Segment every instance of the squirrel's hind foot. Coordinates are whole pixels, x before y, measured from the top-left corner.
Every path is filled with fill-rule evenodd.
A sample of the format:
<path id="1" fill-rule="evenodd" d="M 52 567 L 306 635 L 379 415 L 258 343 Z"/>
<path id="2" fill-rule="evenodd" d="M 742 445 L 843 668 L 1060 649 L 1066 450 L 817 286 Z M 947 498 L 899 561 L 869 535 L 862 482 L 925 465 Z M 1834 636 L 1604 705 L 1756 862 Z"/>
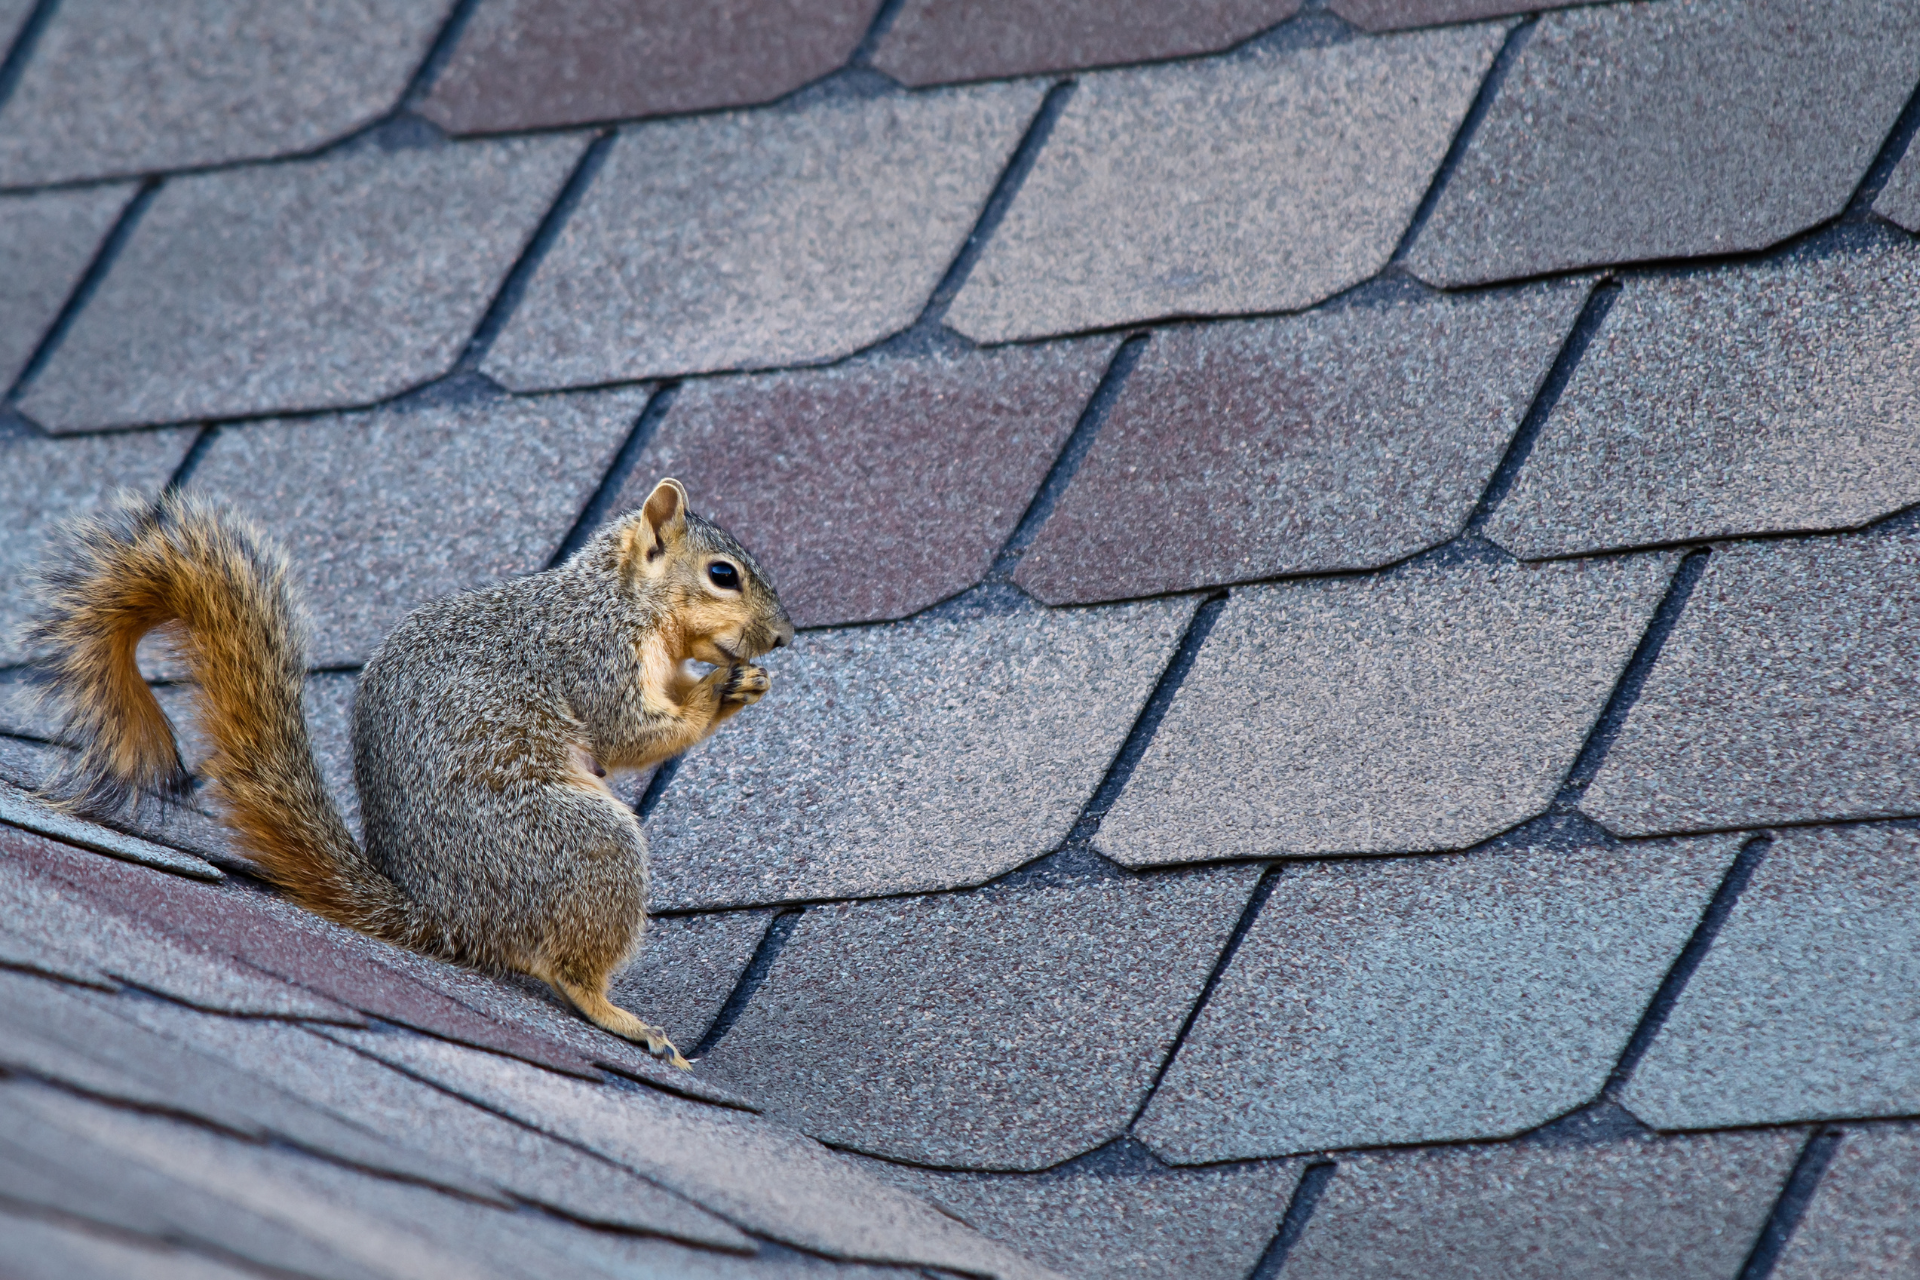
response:
<path id="1" fill-rule="evenodd" d="M 602 990 L 555 975 L 536 974 L 565 996 L 583 1016 L 606 1031 L 641 1045 L 649 1054 L 683 1070 L 691 1070 L 692 1065 L 676 1048 L 661 1028 L 648 1024 L 631 1012 L 612 1003 Z"/>

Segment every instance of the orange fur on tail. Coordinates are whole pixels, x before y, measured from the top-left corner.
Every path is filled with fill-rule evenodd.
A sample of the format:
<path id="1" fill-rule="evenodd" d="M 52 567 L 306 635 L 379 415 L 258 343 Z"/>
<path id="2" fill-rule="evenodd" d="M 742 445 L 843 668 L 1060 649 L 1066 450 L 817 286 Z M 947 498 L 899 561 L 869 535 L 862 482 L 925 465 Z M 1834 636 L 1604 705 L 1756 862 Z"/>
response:
<path id="1" fill-rule="evenodd" d="M 125 811 L 144 794 L 183 794 L 189 784 L 171 728 L 139 672 L 135 655 L 140 638 L 158 627 L 172 627 L 200 693 L 199 716 L 213 750 L 202 769 L 240 845 L 293 900 L 323 916 L 406 945 L 417 945 L 408 905 L 394 884 L 365 859 L 321 781 L 301 706 L 306 649 L 304 624 L 285 556 L 260 530 L 233 512 L 169 493 L 156 500 L 121 498 L 106 515 L 73 522 L 63 530 L 41 575 L 42 610 L 28 632 L 70 736 L 82 747 L 77 767 L 55 785 L 55 799 L 76 811 L 102 817 Z"/>

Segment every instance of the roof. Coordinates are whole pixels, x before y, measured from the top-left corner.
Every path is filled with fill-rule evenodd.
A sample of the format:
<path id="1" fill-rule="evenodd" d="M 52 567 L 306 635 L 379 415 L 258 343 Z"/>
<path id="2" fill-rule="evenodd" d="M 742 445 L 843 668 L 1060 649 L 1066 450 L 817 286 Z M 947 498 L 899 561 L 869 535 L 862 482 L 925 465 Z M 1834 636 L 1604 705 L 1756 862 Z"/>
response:
<path id="1" fill-rule="evenodd" d="M 1558 6 L 1533 0 L 914 0 L 308 2 L 0 0 L 0 974 L 0 1271 L 25 1276 L 622 1276 L 1823 1277 L 1909 1274 L 1920 1257 L 1920 783 L 1920 364 L 1920 12 L 1903 0 L 1681 0 Z M 51 525 L 123 488 L 224 497 L 287 542 L 316 621 L 308 710 L 324 775 L 355 825 L 347 722 L 359 666 L 404 613 L 438 595 L 553 565 L 666 473 L 757 553 L 803 626 L 770 696 L 689 757 L 620 784 L 652 843 L 654 925 L 616 994 L 700 1058 L 681 1074 L 579 1020 L 538 983 L 490 980 L 338 929 L 285 904 L 191 803 L 111 829 L 64 818 L 31 797 L 68 751 L 33 697 L 24 577 Z M 144 666 L 197 760 L 185 674 L 156 648 Z"/>

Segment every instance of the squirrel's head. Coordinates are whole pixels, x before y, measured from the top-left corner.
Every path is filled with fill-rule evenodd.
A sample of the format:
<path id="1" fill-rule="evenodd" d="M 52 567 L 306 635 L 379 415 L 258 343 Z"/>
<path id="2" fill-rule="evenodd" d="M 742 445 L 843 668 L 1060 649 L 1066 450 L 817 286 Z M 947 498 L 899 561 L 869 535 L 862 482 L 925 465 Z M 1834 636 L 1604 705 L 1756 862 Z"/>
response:
<path id="1" fill-rule="evenodd" d="M 657 598 L 664 597 L 679 633 L 679 657 L 720 665 L 755 658 L 790 642 L 795 630 L 770 581 L 748 551 L 723 529 L 691 511 L 686 490 L 676 479 L 662 479 L 639 510 L 626 518 L 616 533 L 623 573 Z"/>

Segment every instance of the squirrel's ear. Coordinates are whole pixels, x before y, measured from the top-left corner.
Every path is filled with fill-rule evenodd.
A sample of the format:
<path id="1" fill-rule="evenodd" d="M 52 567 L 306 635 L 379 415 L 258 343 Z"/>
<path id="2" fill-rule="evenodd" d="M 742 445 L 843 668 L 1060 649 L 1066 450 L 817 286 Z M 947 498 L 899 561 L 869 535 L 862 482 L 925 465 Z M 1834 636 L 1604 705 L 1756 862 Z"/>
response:
<path id="1" fill-rule="evenodd" d="M 651 561 L 685 536 L 687 527 L 688 496 L 684 487 L 675 479 L 665 478 L 658 483 L 642 507 L 640 525 L 644 531 L 645 557 Z"/>

